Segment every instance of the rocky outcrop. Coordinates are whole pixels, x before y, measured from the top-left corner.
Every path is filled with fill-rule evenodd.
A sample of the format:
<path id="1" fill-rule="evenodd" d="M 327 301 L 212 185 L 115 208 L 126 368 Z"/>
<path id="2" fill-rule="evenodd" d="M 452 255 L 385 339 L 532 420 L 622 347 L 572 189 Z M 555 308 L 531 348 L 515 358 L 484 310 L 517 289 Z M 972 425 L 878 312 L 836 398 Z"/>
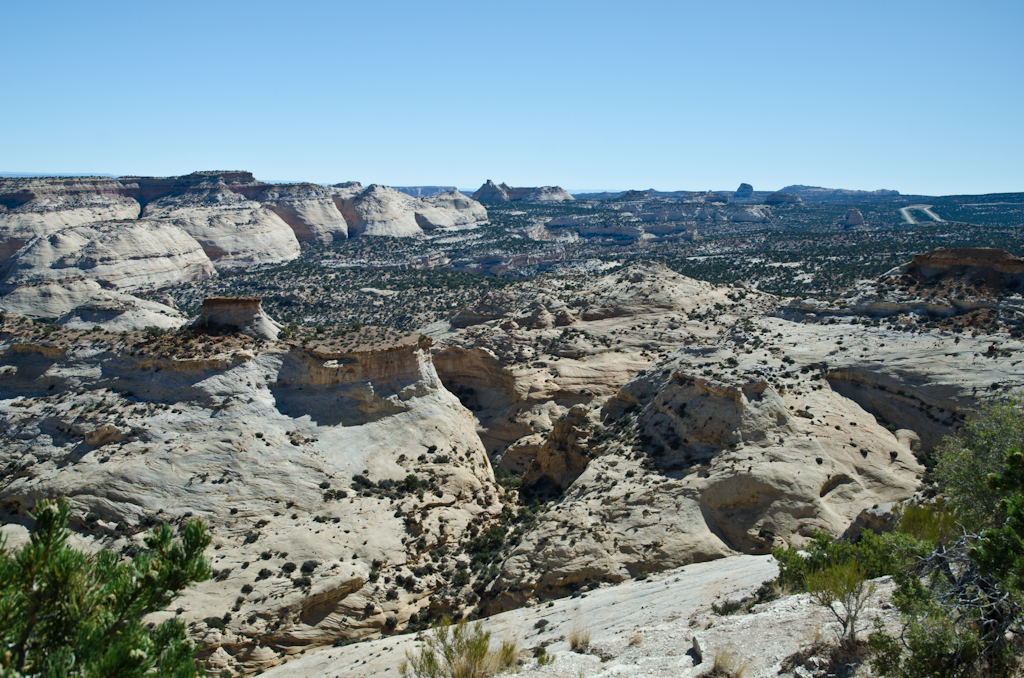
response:
<path id="1" fill-rule="evenodd" d="M 862 226 L 865 222 L 862 214 L 858 208 L 850 208 L 847 212 L 843 221 L 843 225 L 847 227 Z"/>
<path id="2" fill-rule="evenodd" d="M 117 180 L 105 178 L 71 177 L 67 178 L 0 178 L 0 267 L 33 237 L 44 237 L 63 229 L 101 221 L 138 218 L 141 208 L 139 202 L 123 194 L 123 189 Z"/>
<path id="3" fill-rule="evenodd" d="M 437 228 L 469 226 L 487 220 L 486 210 L 477 202 L 468 198 L 457 191 L 453 191 L 421 199 L 417 199 L 388 187 L 374 184 L 354 195 L 339 200 L 341 211 L 347 221 L 350 235 L 384 236 L 401 237 L 418 235 L 424 231 Z"/>
<path id="4" fill-rule="evenodd" d="M 1024 274 L 1024 259 L 1015 256 L 1005 250 L 993 248 L 940 248 L 926 253 L 914 255 L 912 263 L 924 275 L 930 277 L 954 268 L 983 269 L 1010 275 Z"/>
<path id="5" fill-rule="evenodd" d="M 495 610 L 557 596 L 600 581 L 615 581 L 696 561 L 715 559 L 732 552 L 765 553 L 781 543 L 800 544 L 817 530 L 840 536 L 867 507 L 912 496 L 924 470 L 899 440 L 854 402 L 832 391 L 820 374 L 810 378 L 813 388 L 784 387 L 765 378 L 759 358 L 746 357 L 727 375 L 705 376 L 700 366 L 722 359 L 701 348 L 681 349 L 649 366 L 603 408 L 604 427 L 582 419 L 579 411 L 571 417 L 572 438 L 552 444 L 544 465 L 556 473 L 534 474 L 543 483 L 561 484 L 565 493 L 528 534 L 504 564 Z"/>
<path id="6" fill-rule="evenodd" d="M 257 338 L 272 341 L 277 339 L 281 326 L 264 312 L 261 305 L 262 299 L 258 297 L 207 297 L 203 303 L 200 317 L 196 324 L 227 328 L 248 334 Z"/>
<path id="7" fill-rule="evenodd" d="M 561 202 L 574 200 L 573 196 L 559 186 L 549 186 L 528 188 L 512 187 L 504 183 L 496 185 L 492 180 L 488 180 L 472 195 L 473 199 L 483 202 Z"/>
<path id="8" fill-rule="evenodd" d="M 727 325 L 774 303 L 769 297 L 689 279 L 661 266 L 635 264 L 615 273 L 561 287 L 543 283 L 528 283 L 486 295 L 479 303 L 460 310 L 450 321 L 456 333 L 437 341 L 434 361 L 447 388 L 458 396 L 479 418 L 481 439 L 501 467 L 522 472 L 531 464 L 555 422 L 572 407 L 614 395 L 628 380 L 655 358 L 654 354 L 692 342 L 710 340 Z"/>
<path id="9" fill-rule="evenodd" d="M 750 198 L 753 194 L 753 188 L 751 184 L 745 183 L 741 183 L 737 189 L 734 193 L 734 197 L 739 199 Z"/>
<path id="10" fill-rule="evenodd" d="M 420 202 L 416 207 L 415 216 L 416 223 L 424 230 L 430 230 L 438 228 L 453 228 L 476 225 L 487 220 L 487 211 L 479 202 L 469 198 L 456 190 L 452 190 L 422 198 Z"/>
<path id="11" fill-rule="evenodd" d="M 107 331 L 124 331 L 152 326 L 164 329 L 174 329 L 182 325 L 186 320 L 178 311 L 164 304 L 143 299 L 127 293 L 106 289 L 93 279 L 70 279 L 54 283 L 38 283 L 22 285 L 0 298 L 0 306 L 4 311 L 29 318 L 57 320 L 61 324 L 74 329 L 90 329 L 98 326 Z"/>
<path id="12" fill-rule="evenodd" d="M 381 185 L 372 184 L 356 196 L 342 201 L 341 210 L 348 224 L 350 236 L 385 236 L 400 237 L 416 235 L 422 231 L 415 218 L 414 199 L 407 195 Z"/>
<path id="13" fill-rule="evenodd" d="M 524 475 L 523 482 L 529 495 L 556 496 L 569 486 L 582 474 L 590 460 L 592 451 L 590 438 L 598 421 L 598 409 L 576 404 L 563 416 L 555 422 L 541 447 L 537 450 Z"/>
<path id="14" fill-rule="evenodd" d="M 457 187 L 453 186 L 394 186 L 395 190 L 405 193 L 410 196 L 419 198 L 428 197 L 443 193 L 458 191 Z"/>

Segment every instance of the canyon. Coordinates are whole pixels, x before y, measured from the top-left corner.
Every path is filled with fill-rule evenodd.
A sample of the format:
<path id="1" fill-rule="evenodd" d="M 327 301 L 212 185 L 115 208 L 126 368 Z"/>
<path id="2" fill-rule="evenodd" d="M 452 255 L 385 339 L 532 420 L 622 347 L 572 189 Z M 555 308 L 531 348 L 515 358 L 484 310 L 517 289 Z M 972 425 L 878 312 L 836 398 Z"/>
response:
<path id="1" fill-rule="evenodd" d="M 216 576 L 190 589 L 164 614 L 186 622 L 208 668 L 247 674 L 327 675 L 343 657 L 347 670 L 394 671 L 414 635 L 444 614 L 486 618 L 495 630 L 526 630 L 549 609 L 560 626 L 613 602 L 637 615 L 647 587 L 708 586 L 721 596 L 744 595 L 774 573 L 768 555 L 775 546 L 801 546 L 818 531 L 837 537 L 884 526 L 896 503 L 921 496 L 930 455 L 986 398 L 1011 396 L 1024 386 L 1021 259 L 994 247 L 963 246 L 909 253 L 895 268 L 858 279 L 836 295 L 781 295 L 747 283 L 697 280 L 644 248 L 700 243 L 696 230 L 773 228 L 801 203 L 737 204 L 710 194 L 672 204 L 636 192 L 610 204 L 560 198 L 560 191 L 499 186 L 472 199 L 449 189 L 418 197 L 380 185 L 263 184 L 245 172 L 205 172 L 179 177 L 0 179 L 0 272 L 0 515 L 9 544 L 23 543 L 36 500 L 63 495 L 71 503 L 75 545 L 134 554 L 150 526 L 202 517 L 214 538 L 208 554 Z M 846 233 L 853 194 L 842 193 L 819 222 Z M 608 618 L 598 629 L 617 656 L 630 657 L 625 627 Z M 709 597 L 688 590 L 680 617 L 706 619 Z M 403 253 L 447 246 L 466 249 L 413 267 Z M 416 319 L 380 323 L 380 308 L 422 306 Z M 333 307 L 353 308 L 349 322 L 331 320 L 318 304 L 326 293 Z M 607 256 L 574 257 L 573 246 L 631 248 Z M 604 669 L 596 658 L 554 665 L 592 675 Z M 765 609 L 765 619 L 800 616 L 784 599 Z M 790 638 L 757 669 L 767 671 L 795 648 Z M 561 642 L 554 627 L 536 632 L 530 642 Z M 880 220 L 863 204 L 859 227 L 876 228 Z M 563 246 L 557 259 L 525 248 Z M 688 629 L 661 629 L 691 640 Z"/>

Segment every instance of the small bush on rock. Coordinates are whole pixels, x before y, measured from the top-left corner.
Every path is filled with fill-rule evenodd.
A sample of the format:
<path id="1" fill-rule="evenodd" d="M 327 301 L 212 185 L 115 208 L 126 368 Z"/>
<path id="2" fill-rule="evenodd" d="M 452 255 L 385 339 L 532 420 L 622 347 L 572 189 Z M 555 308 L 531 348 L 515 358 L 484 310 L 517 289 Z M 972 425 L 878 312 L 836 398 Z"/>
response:
<path id="1" fill-rule="evenodd" d="M 464 619 L 453 626 L 450 617 L 445 615 L 424 639 L 425 647 L 418 655 L 408 654 L 400 669 L 400 675 L 404 678 L 482 678 L 514 668 L 518 665 L 520 653 L 517 640 L 504 639 L 496 651 L 490 648 L 490 632 L 485 632 L 479 622 L 470 627 Z"/>

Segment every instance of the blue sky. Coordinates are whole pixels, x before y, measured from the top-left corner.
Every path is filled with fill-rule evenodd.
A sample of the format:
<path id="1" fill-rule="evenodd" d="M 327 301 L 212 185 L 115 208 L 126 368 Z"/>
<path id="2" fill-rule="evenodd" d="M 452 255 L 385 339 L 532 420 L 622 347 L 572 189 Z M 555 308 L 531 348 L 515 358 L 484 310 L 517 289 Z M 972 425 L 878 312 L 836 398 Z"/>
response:
<path id="1" fill-rule="evenodd" d="M 733 189 L 743 180 L 764 191 L 795 183 L 930 194 L 1024 191 L 1024 2 L 643 2 L 264 2 L 48 2 L 5 3 L 3 21 L 0 171 L 62 172 L 167 175 L 202 169 L 247 169 L 264 179 L 475 187 L 488 178 L 516 185 L 558 184 L 570 188 Z"/>

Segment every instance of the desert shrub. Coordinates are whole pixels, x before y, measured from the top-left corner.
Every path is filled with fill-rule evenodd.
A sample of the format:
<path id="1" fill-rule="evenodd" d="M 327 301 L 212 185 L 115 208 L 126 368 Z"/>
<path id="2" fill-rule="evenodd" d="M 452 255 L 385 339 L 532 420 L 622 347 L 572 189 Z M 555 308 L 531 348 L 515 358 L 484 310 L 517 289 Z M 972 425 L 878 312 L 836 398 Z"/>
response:
<path id="1" fill-rule="evenodd" d="M 914 676 L 1017 676 L 1021 644 L 1016 632 L 1024 616 L 1021 600 L 1024 593 L 1024 455 L 1020 454 L 1023 426 L 1016 400 L 984 405 L 959 436 L 945 439 L 940 450 L 937 477 L 947 495 L 951 512 L 941 505 L 915 513 L 905 511 L 901 521 L 902 529 L 935 536 L 940 546 L 914 562 L 912 568 L 897 574 L 893 603 L 902 615 L 903 628 L 895 638 L 887 635 L 881 627 L 871 634 L 869 644 L 874 652 L 873 667 L 880 675 L 907 678 Z"/>
<path id="2" fill-rule="evenodd" d="M 553 663 L 555 659 L 555 655 L 549 654 L 544 646 L 540 646 L 536 648 L 535 655 L 538 665 L 543 666 Z"/>
<path id="3" fill-rule="evenodd" d="M 26 675 L 135 676 L 158 675 L 197 676 L 193 647 L 180 620 L 170 619 L 156 625 L 143 622 L 147 615 L 165 609 L 187 585 L 208 579 L 211 574 L 202 553 L 211 540 L 202 521 L 185 522 L 179 541 L 173 539 L 173 529 L 164 522 L 150 531 L 145 539 L 146 549 L 127 561 L 108 549 L 89 556 L 67 545 L 69 507 L 64 501 L 39 501 L 31 517 L 35 520 L 28 543 L 15 553 L 0 545 L 0 633 L 5 651 L 0 661 L 0 674 L 7 676 Z"/>
<path id="4" fill-rule="evenodd" d="M 875 591 L 874 585 L 867 582 L 858 563 L 851 560 L 808 574 L 805 580 L 805 584 L 814 602 L 830 611 L 839 623 L 841 628 L 838 632 L 840 643 L 844 648 L 852 650 L 857 646 L 857 621 L 869 598 Z"/>
<path id="5" fill-rule="evenodd" d="M 716 648 L 713 658 L 711 670 L 703 675 L 708 677 L 721 678 L 743 678 L 749 669 L 749 663 L 741 659 L 732 648 L 727 647 Z"/>
<path id="6" fill-rule="evenodd" d="M 949 504 L 961 524 L 968 530 L 978 530 L 1002 523 L 1004 515 L 998 504 L 1002 495 L 988 483 L 989 475 L 999 473 L 1008 454 L 1012 451 L 1024 450 L 1024 419 L 1021 415 L 1021 402 L 1016 399 L 983 404 L 974 416 L 968 420 L 957 436 L 946 437 L 936 451 L 937 461 L 935 475 L 940 487 L 949 497 Z"/>
<path id="7" fill-rule="evenodd" d="M 591 636 L 591 629 L 581 622 L 576 622 L 570 630 L 568 638 L 571 650 L 578 653 L 586 654 L 590 646 Z"/>
<path id="8" fill-rule="evenodd" d="M 817 532 L 804 548 L 806 555 L 790 547 L 773 549 L 773 556 L 779 563 L 778 585 L 784 590 L 807 591 L 807 576 L 832 567 L 852 562 L 856 563 L 864 577 L 870 579 L 888 575 L 893 575 L 902 570 L 910 559 L 924 555 L 931 550 L 932 544 L 918 539 L 912 535 L 901 532 L 878 534 L 865 530 L 857 544 L 844 539 L 834 540 L 825 533 Z"/>
<path id="9" fill-rule="evenodd" d="M 408 653 L 399 670 L 402 677 L 413 676 L 420 678 L 481 678 L 516 667 L 519 661 L 518 641 L 504 639 L 497 650 L 492 650 L 490 644 L 491 632 L 484 631 L 479 621 L 471 627 L 464 619 L 453 626 L 451 618 L 445 615 L 433 628 L 433 632 L 425 635 L 423 649 L 417 654 Z"/>

